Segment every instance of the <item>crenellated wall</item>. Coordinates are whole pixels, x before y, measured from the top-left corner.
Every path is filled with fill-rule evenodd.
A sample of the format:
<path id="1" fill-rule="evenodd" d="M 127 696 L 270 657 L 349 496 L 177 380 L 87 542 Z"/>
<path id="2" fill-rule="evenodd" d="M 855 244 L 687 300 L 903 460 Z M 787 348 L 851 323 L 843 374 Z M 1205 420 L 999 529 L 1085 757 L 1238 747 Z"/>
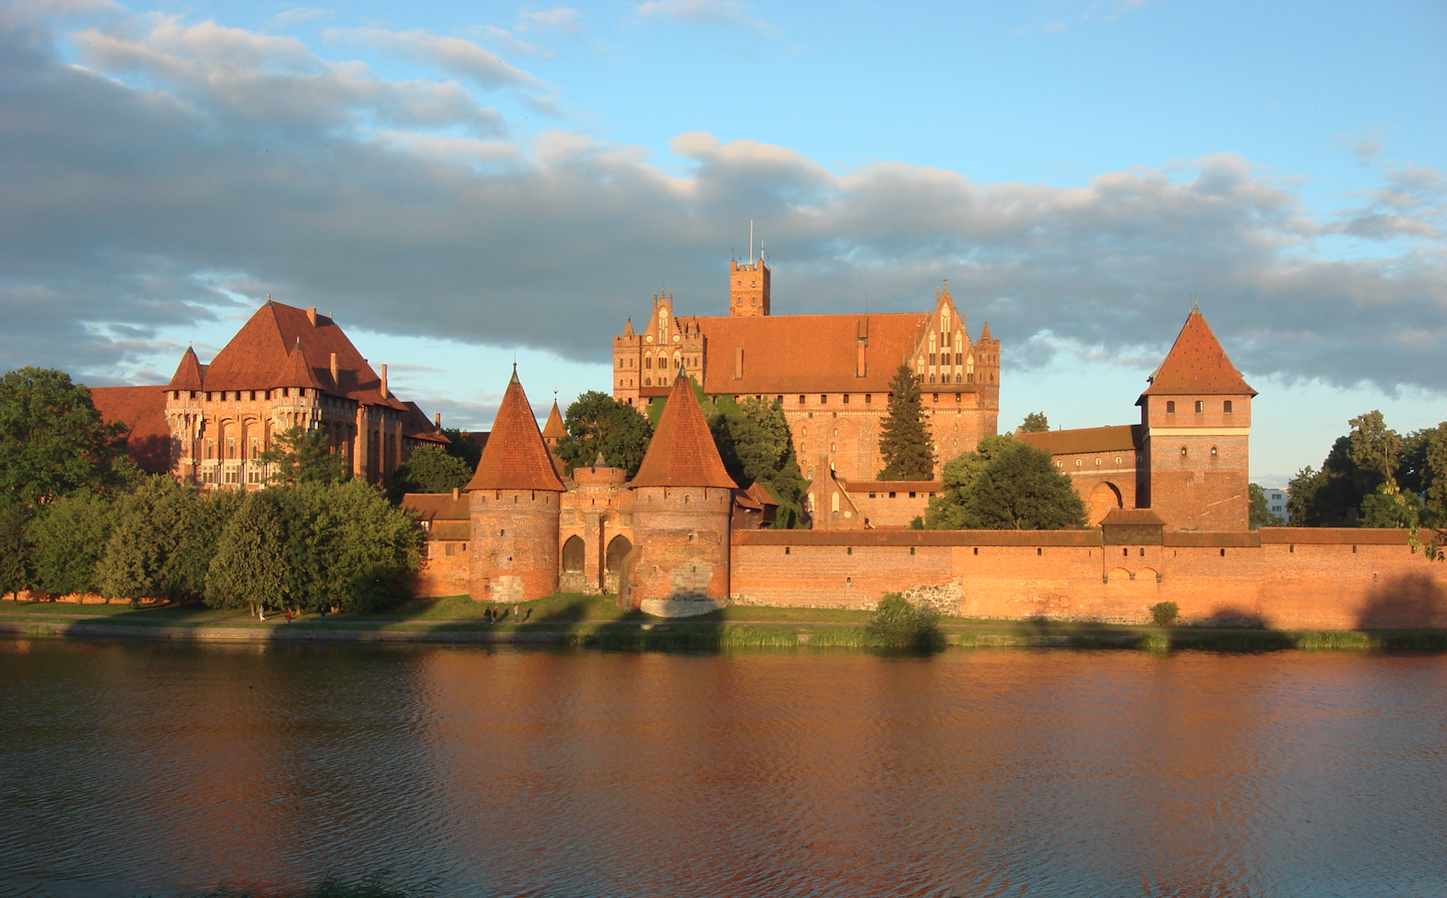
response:
<path id="1" fill-rule="evenodd" d="M 732 601 L 739 604 L 869 609 L 887 592 L 899 592 L 952 614 L 981 619 L 1036 619 L 1138 623 L 1149 621 L 1149 608 L 1162 600 L 1177 602 L 1183 622 L 1293 629 L 1447 628 L 1447 563 L 1432 562 L 1410 548 L 1405 531 L 1280 528 L 1253 532 L 1212 533 L 1166 532 L 1156 544 L 1109 545 L 1099 531 L 1009 532 L 854 531 L 850 532 L 754 531 L 733 534 Z"/>

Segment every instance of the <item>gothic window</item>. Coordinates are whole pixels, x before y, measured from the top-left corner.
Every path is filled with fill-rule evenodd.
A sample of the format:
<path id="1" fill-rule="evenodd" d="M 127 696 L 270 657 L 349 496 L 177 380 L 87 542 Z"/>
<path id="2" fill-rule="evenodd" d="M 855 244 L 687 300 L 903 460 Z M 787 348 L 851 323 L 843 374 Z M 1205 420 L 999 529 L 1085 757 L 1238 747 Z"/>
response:
<path id="1" fill-rule="evenodd" d="M 931 366 L 936 365 L 936 355 L 933 351 L 929 355 L 929 363 Z"/>
<path id="2" fill-rule="evenodd" d="M 650 369 L 651 371 L 652 365 L 652 358 L 653 357 L 649 356 L 645 358 L 645 369 Z"/>

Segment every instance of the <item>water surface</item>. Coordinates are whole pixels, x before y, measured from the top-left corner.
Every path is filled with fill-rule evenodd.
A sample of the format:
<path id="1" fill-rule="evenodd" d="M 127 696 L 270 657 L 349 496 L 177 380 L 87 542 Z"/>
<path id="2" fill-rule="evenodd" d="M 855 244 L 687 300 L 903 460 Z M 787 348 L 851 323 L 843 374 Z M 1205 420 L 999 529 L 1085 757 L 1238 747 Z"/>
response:
<path id="1" fill-rule="evenodd" d="M 170 895 L 219 885 L 281 888 L 388 867 L 413 882 L 435 876 L 442 894 L 494 896 L 1446 895 L 1447 882 L 1447 657 L 1322 653 L 1152 655 L 1125 651 L 957 650 L 926 659 L 821 651 L 698 656 L 426 647 L 186 647 L 166 644 L 12 640 L 0 643 L 0 893 L 23 895 Z"/>

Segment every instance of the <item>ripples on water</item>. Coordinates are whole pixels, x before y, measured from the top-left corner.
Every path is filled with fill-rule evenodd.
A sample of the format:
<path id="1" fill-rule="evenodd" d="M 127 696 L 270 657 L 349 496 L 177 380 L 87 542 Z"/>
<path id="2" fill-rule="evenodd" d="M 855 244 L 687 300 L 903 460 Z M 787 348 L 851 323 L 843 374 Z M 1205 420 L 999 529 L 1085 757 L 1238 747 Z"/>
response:
<path id="1" fill-rule="evenodd" d="M 694 656 L 442 648 L 210 647 L 41 641 L 0 641 L 0 893 L 21 895 L 174 894 L 225 885 L 275 889 L 389 867 L 410 881 L 436 876 L 443 894 L 499 896 L 1447 895 L 1447 658 L 1294 653 L 1238 655 L 1000 650 L 956 651 L 923 660 L 822 652 Z"/>

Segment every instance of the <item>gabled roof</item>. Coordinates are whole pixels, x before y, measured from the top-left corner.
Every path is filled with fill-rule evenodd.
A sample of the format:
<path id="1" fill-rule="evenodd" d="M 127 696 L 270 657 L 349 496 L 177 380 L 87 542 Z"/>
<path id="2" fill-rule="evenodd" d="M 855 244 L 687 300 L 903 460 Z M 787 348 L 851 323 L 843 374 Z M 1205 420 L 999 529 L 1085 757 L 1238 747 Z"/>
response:
<path id="1" fill-rule="evenodd" d="M 630 487 L 677 486 L 738 488 L 726 471 L 694 393 L 691 380 L 680 369 L 638 473 L 630 483 Z"/>
<path id="2" fill-rule="evenodd" d="M 309 366 L 301 346 L 300 338 L 297 338 L 293 348 L 288 354 L 285 361 L 269 388 L 300 387 L 319 389 L 326 389 Z"/>
<path id="3" fill-rule="evenodd" d="M 1030 446 L 1047 452 L 1053 456 L 1121 451 L 1133 452 L 1143 444 L 1138 424 L 1018 434 L 1018 439 Z"/>
<path id="4" fill-rule="evenodd" d="M 204 389 L 203 385 L 204 381 L 202 367 L 192 347 L 188 346 L 174 375 L 167 387 L 170 390 L 200 391 Z"/>
<path id="5" fill-rule="evenodd" d="M 205 371 L 206 389 L 216 391 L 269 388 L 268 381 L 280 371 L 299 340 L 305 364 L 314 380 L 328 392 L 369 405 L 383 405 L 401 409 L 403 404 L 394 397 L 382 395 L 380 379 L 340 328 L 330 318 L 269 300 L 256 312 L 212 361 Z M 331 378 L 330 361 L 332 352 L 337 356 L 338 374 L 335 384 Z"/>
<path id="6" fill-rule="evenodd" d="M 549 415 L 541 434 L 544 439 L 559 439 L 567 435 L 566 429 L 556 401 L 554 401 Z"/>
<path id="7" fill-rule="evenodd" d="M 567 490 L 558 476 L 515 370 L 504 395 L 474 476 L 466 487 L 468 491 L 483 489 L 535 490 L 562 492 Z"/>
<path id="8" fill-rule="evenodd" d="M 470 521 L 470 504 L 468 498 L 464 496 L 454 499 L 451 493 L 406 493 L 400 505 L 416 512 L 419 521 L 430 523 L 441 521 Z"/>
<path id="9" fill-rule="evenodd" d="M 678 319 L 679 327 L 698 328 L 705 337 L 705 391 L 708 395 L 831 392 L 886 392 L 899 365 L 910 360 L 927 331 L 931 313 L 889 313 L 885 314 L 722 317 L 718 316 Z M 855 377 L 860 334 L 867 334 L 866 377 Z M 742 377 L 736 380 L 736 351 L 743 347 Z"/>
<path id="10" fill-rule="evenodd" d="M 1202 314 L 1193 308 L 1167 356 L 1149 379 L 1151 384 L 1141 395 L 1182 395 L 1257 394 L 1244 380 L 1227 356 Z"/>
<path id="11" fill-rule="evenodd" d="M 128 429 L 126 436 L 127 453 L 142 470 L 153 475 L 170 471 L 171 433 L 165 418 L 166 393 L 171 386 L 124 386 L 120 387 L 90 387 L 92 404 L 106 423 L 124 422 Z"/>
<path id="12" fill-rule="evenodd" d="M 432 420 L 428 419 L 415 402 L 407 401 L 403 403 L 405 410 L 402 417 L 403 435 L 414 440 L 432 442 L 442 446 L 448 445 L 451 441 L 444 435 Z"/>

